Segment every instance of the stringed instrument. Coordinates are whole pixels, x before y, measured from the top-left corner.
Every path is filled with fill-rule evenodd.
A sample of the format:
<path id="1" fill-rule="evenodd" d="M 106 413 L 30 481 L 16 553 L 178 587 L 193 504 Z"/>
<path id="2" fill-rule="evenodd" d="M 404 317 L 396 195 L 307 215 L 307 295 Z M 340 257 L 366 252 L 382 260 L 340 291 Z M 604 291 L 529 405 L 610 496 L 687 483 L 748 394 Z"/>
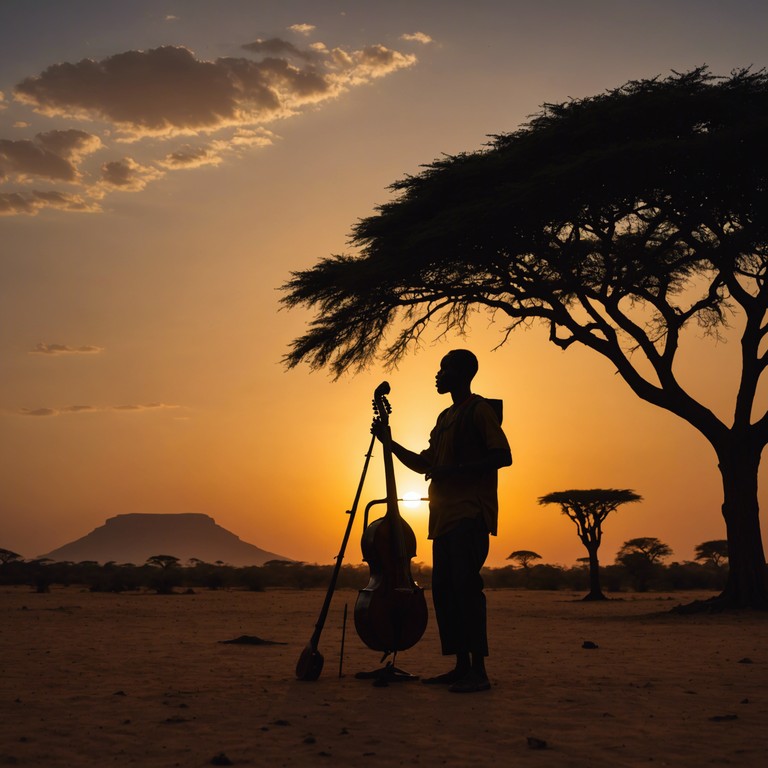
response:
<path id="1" fill-rule="evenodd" d="M 374 411 L 379 424 L 383 452 L 387 494 L 385 515 L 369 524 L 364 530 L 361 543 L 362 555 L 371 570 L 369 584 L 359 592 L 354 611 L 355 627 L 361 639 L 369 648 L 389 654 L 408 649 L 417 643 L 425 631 L 428 617 L 426 600 L 423 590 L 414 580 L 410 571 L 410 561 L 416 554 L 416 539 L 412 529 L 401 516 L 398 508 L 392 451 L 392 443 L 389 419 L 391 408 L 387 399 L 390 389 L 388 382 L 383 382 L 374 392 Z"/>

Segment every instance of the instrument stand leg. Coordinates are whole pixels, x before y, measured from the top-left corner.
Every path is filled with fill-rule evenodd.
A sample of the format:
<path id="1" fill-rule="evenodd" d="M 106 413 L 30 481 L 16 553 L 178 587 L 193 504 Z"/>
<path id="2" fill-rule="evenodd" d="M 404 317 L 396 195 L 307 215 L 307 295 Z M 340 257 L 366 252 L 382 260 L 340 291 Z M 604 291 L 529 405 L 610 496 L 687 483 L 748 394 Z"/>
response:
<path id="1" fill-rule="evenodd" d="M 390 683 L 416 681 L 420 679 L 418 675 L 414 675 L 403 670 L 395 666 L 396 652 L 391 662 L 387 662 L 385 666 L 369 672 L 359 672 L 355 674 L 355 679 L 372 679 L 374 687 L 386 687 Z"/>

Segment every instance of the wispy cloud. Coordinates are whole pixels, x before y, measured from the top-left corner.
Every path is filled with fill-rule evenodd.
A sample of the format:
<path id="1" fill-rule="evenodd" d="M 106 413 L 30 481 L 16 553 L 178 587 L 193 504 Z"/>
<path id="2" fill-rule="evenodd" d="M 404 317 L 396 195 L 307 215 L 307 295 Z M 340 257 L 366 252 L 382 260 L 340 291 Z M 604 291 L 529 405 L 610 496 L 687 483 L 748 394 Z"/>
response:
<path id="1" fill-rule="evenodd" d="M 288 27 L 289 30 L 296 33 L 304 36 L 308 36 L 310 34 L 316 29 L 315 25 L 304 23 L 295 24 Z"/>
<path id="2" fill-rule="evenodd" d="M 64 344 L 52 343 L 54 344 L 39 342 L 30 352 L 30 354 L 59 355 L 80 354 L 97 354 L 103 352 L 104 348 L 99 346 L 91 345 L 72 346 Z"/>
<path id="3" fill-rule="evenodd" d="M 57 63 L 18 83 L 12 92 L 16 103 L 48 118 L 87 126 L 88 131 L 71 126 L 20 139 L 0 139 L 0 214 L 33 214 L 46 206 L 66 210 L 99 211 L 99 200 L 109 191 L 138 191 L 171 170 L 219 164 L 227 154 L 270 144 L 276 137 L 264 126 L 276 120 L 299 114 L 306 107 L 335 99 L 355 88 L 415 64 L 417 57 L 377 44 L 358 49 L 330 48 L 318 41 L 303 47 L 274 36 L 241 45 L 243 55 L 204 61 L 184 46 L 164 46 L 147 50 L 129 50 L 98 60 Z M 148 138 L 155 142 L 141 145 L 145 156 L 115 154 L 119 144 Z M 47 192 L 29 187 L 42 181 L 70 186 Z M 311 24 L 296 24 L 288 29 L 304 37 L 315 29 Z"/>
<path id="4" fill-rule="evenodd" d="M 53 190 L 33 190 L 29 192 L 0 192 L 0 216 L 22 214 L 33 215 L 42 209 L 49 208 L 73 212 L 98 212 L 102 208 L 95 199 Z"/>
<path id="5" fill-rule="evenodd" d="M 109 412 L 131 412 L 135 413 L 179 408 L 179 406 L 157 402 L 144 404 L 128 404 L 113 406 L 73 405 L 60 407 L 20 408 L 16 413 L 22 416 L 45 417 L 57 416 L 69 414 L 86 414 Z"/>
<path id="6" fill-rule="evenodd" d="M 406 33 L 402 35 L 400 39 L 410 42 L 417 42 L 423 44 L 428 44 L 433 42 L 433 38 L 427 34 L 422 32 L 416 32 L 412 33 Z"/>

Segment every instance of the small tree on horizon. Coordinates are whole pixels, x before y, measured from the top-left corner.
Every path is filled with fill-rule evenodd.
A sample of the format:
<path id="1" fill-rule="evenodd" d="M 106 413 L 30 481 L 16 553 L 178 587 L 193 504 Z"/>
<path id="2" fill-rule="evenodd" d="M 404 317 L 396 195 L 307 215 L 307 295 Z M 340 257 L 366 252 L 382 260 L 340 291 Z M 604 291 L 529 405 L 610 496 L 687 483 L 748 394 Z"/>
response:
<path id="1" fill-rule="evenodd" d="M 695 560 L 700 561 L 713 566 L 718 569 L 722 568 L 728 559 L 728 546 L 726 540 L 710 540 L 695 546 Z"/>
<path id="2" fill-rule="evenodd" d="M 159 573 L 156 573 L 150 580 L 151 585 L 158 594 L 171 594 L 174 588 L 179 582 L 179 576 L 177 570 L 180 558 L 169 555 L 160 554 L 151 556 L 146 560 L 146 564 L 159 569 Z"/>
<path id="3" fill-rule="evenodd" d="M 625 541 L 617 552 L 617 560 L 626 555 L 631 554 L 637 554 L 643 556 L 650 564 L 657 564 L 664 558 L 672 555 L 673 551 L 669 546 L 656 537 L 639 537 Z"/>
<path id="4" fill-rule="evenodd" d="M 160 554 L 158 555 L 153 555 L 146 559 L 146 564 L 158 567 L 164 570 L 177 566 L 181 560 L 177 557 L 169 555 Z"/>
<path id="5" fill-rule="evenodd" d="M 624 566 L 633 581 L 634 587 L 638 592 L 644 592 L 648 590 L 652 577 L 659 569 L 662 559 L 673 554 L 672 549 L 656 537 L 637 537 L 624 542 L 618 551 L 616 557 L 616 562 Z"/>
<path id="6" fill-rule="evenodd" d="M 0 566 L 23 559 L 21 555 L 10 550 L 4 548 L 0 548 Z"/>
<path id="7" fill-rule="evenodd" d="M 602 524 L 608 514 L 623 504 L 640 501 L 643 497 L 628 489 L 593 489 L 589 490 L 573 490 L 553 492 L 539 498 L 539 504 L 560 504 L 562 512 L 574 522 L 578 535 L 588 552 L 590 591 L 583 599 L 587 601 L 602 600 L 608 599 L 601 590 L 598 553 L 602 538 Z"/>
<path id="8" fill-rule="evenodd" d="M 529 565 L 533 560 L 541 559 L 541 557 L 538 553 L 528 550 L 518 550 L 511 553 L 507 558 L 507 560 L 513 560 L 519 563 L 523 574 L 524 583 L 527 588 L 530 582 L 531 569 Z"/>
<path id="9" fill-rule="evenodd" d="M 541 559 L 541 555 L 533 551 L 525 550 L 518 550 L 511 553 L 506 559 L 509 560 L 513 560 L 519 563 L 520 567 L 525 570 L 529 570 L 529 563 L 534 560 Z"/>

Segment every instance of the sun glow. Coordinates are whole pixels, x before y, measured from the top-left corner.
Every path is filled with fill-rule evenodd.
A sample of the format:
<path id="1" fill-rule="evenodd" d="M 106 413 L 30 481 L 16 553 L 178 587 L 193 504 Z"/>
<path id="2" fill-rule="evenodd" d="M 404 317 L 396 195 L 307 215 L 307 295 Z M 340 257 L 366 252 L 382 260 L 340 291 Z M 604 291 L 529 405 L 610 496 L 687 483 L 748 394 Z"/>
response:
<path id="1" fill-rule="evenodd" d="M 406 508 L 413 509 L 417 508 L 424 502 L 428 500 L 421 497 L 420 493 L 411 491 L 413 492 L 408 492 L 403 495 L 403 503 Z"/>

